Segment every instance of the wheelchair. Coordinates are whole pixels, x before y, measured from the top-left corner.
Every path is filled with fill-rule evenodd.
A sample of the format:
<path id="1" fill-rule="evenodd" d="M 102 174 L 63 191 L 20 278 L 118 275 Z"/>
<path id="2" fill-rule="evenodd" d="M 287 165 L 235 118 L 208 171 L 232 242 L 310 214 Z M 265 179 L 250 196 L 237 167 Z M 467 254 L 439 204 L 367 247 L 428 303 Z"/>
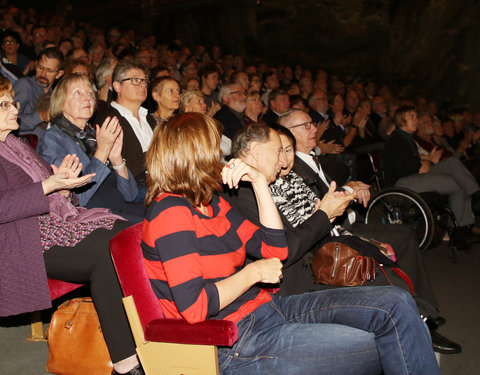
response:
<path id="1" fill-rule="evenodd" d="M 422 252 L 438 244 L 446 234 L 449 238 L 448 255 L 452 263 L 456 263 L 457 257 L 458 224 L 454 214 L 448 207 L 448 198 L 436 192 L 417 193 L 407 188 L 395 187 L 383 188 L 383 171 L 380 165 L 380 153 L 368 153 L 373 172 L 371 184 L 376 188 L 377 192 L 370 201 L 365 214 L 365 223 L 384 224 L 407 224 L 414 228 L 418 238 L 419 246 Z"/>

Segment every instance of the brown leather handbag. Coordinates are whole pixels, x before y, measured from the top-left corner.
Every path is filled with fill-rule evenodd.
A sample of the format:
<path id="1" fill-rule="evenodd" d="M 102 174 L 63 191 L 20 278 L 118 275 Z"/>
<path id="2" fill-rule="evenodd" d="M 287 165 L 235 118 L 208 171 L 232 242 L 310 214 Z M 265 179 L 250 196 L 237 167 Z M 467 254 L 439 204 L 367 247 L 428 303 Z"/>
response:
<path id="1" fill-rule="evenodd" d="M 91 298 L 78 298 L 67 301 L 58 307 L 57 311 L 53 315 L 47 333 L 49 352 L 46 370 L 52 373 L 62 375 L 111 375 L 113 369 L 111 360 L 101 329 L 97 314 Z"/>
<path id="2" fill-rule="evenodd" d="M 375 278 L 375 259 L 371 257 L 365 256 L 344 243 L 336 241 L 332 241 L 326 243 L 317 250 L 313 257 L 312 264 L 312 272 L 317 282 L 328 285 L 341 286 L 355 286 L 362 285 L 367 281 L 373 281 Z"/>

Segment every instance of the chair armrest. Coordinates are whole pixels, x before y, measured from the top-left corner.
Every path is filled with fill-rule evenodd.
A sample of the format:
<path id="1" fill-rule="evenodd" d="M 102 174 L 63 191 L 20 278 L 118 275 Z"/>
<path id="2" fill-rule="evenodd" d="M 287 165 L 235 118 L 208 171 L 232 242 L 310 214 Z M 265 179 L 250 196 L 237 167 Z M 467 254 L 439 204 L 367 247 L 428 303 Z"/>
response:
<path id="1" fill-rule="evenodd" d="M 182 319 L 169 319 L 164 318 L 153 320 L 146 325 L 145 336 L 146 341 L 175 343 L 184 344 L 209 345 L 222 346 L 231 346 L 238 340 L 238 329 L 236 324 L 232 321 L 216 320 L 209 320 L 195 324 L 191 324 Z"/>

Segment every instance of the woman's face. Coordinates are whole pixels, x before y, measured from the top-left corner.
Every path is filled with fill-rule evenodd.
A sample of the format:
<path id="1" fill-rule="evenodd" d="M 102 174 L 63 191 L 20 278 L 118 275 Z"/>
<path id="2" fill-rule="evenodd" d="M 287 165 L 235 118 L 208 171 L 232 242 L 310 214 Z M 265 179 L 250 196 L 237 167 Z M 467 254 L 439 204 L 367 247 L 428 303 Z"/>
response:
<path id="1" fill-rule="evenodd" d="M 190 100 L 189 105 L 185 106 L 185 112 L 196 112 L 204 114 L 206 114 L 207 110 L 207 107 L 203 97 L 199 96 L 196 96 Z"/>
<path id="2" fill-rule="evenodd" d="M 187 90 L 198 90 L 200 89 L 200 85 L 198 80 L 196 79 L 190 79 L 187 84 L 186 89 Z"/>
<path id="3" fill-rule="evenodd" d="M 18 110 L 14 103 L 13 98 L 10 94 L 6 93 L 0 97 L 0 141 L 5 141 L 6 136 L 12 131 L 17 130 L 19 126 L 17 120 Z M 9 102 L 11 104 L 5 104 Z M 3 108 L 6 107 L 6 109 Z"/>
<path id="4" fill-rule="evenodd" d="M 260 98 L 260 94 L 257 94 L 250 97 L 246 100 L 246 111 L 250 113 L 256 114 L 258 116 L 262 112 L 263 108 L 263 104 Z"/>
<path id="5" fill-rule="evenodd" d="M 281 177 L 283 177 L 289 174 L 289 173 L 293 167 L 295 155 L 295 151 L 292 143 L 289 137 L 286 136 L 282 134 L 280 134 L 281 141 L 283 150 L 286 160 L 286 167 L 281 169 L 280 176 Z"/>
<path id="6" fill-rule="evenodd" d="M 342 112 L 344 108 L 344 101 L 341 95 L 336 95 L 334 99 L 334 101 L 332 105 L 332 111 L 335 112 Z"/>
<path id="7" fill-rule="evenodd" d="M 180 90 L 179 86 L 177 82 L 168 80 L 164 84 L 161 93 L 154 96 L 154 98 L 160 107 L 162 107 L 168 110 L 172 110 L 173 111 L 179 108 L 180 100 Z"/>
<path id="8" fill-rule="evenodd" d="M 255 76 L 252 76 L 249 86 L 249 90 L 252 91 L 260 91 L 261 89 L 261 84 L 262 84 L 260 79 L 258 76 L 254 75 Z"/>
<path id="9" fill-rule="evenodd" d="M 86 123 L 92 116 L 95 108 L 95 94 L 91 86 L 83 81 L 72 81 L 67 86 L 67 92 L 63 108 L 63 115 L 74 124 L 82 128 L 84 127 Z"/>

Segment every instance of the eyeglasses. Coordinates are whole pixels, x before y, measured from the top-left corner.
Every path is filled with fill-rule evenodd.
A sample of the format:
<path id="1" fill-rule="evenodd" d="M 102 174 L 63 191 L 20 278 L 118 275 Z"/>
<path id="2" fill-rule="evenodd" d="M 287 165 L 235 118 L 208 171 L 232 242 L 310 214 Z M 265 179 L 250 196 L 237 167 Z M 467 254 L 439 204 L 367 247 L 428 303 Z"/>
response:
<path id="1" fill-rule="evenodd" d="M 148 86 L 148 80 L 145 78 L 132 77 L 130 78 L 126 78 L 120 81 L 122 82 L 131 81 L 132 85 L 135 86 L 139 86 L 142 84 Z"/>
<path id="2" fill-rule="evenodd" d="M 238 91 L 235 91 L 230 93 L 230 95 L 239 94 L 245 96 L 246 96 L 246 92 L 245 91 L 241 91 L 242 90 Z"/>
<path id="3" fill-rule="evenodd" d="M 0 108 L 1 108 L 6 111 L 10 109 L 10 106 L 14 107 L 18 110 L 20 106 L 20 103 L 15 101 L 9 102 L 11 101 L 1 101 L 0 104 Z"/>
<path id="4" fill-rule="evenodd" d="M 47 33 L 43 33 L 37 32 L 38 33 L 33 33 L 33 36 L 37 37 L 41 36 L 45 36 L 46 34 Z"/>
<path id="5" fill-rule="evenodd" d="M 7 45 L 16 44 L 17 44 L 17 41 L 13 40 L 5 40 L 3 43 Z"/>
<path id="6" fill-rule="evenodd" d="M 36 69 L 43 72 L 44 71 L 45 71 L 49 74 L 53 74 L 58 72 L 58 69 L 54 69 L 46 67 L 40 64 L 37 64 L 37 68 Z"/>
<path id="7" fill-rule="evenodd" d="M 305 129 L 306 130 L 310 130 L 312 126 L 316 126 L 317 125 L 313 122 L 305 122 L 303 123 L 289 127 L 289 129 L 290 129 L 303 126 Z"/>

